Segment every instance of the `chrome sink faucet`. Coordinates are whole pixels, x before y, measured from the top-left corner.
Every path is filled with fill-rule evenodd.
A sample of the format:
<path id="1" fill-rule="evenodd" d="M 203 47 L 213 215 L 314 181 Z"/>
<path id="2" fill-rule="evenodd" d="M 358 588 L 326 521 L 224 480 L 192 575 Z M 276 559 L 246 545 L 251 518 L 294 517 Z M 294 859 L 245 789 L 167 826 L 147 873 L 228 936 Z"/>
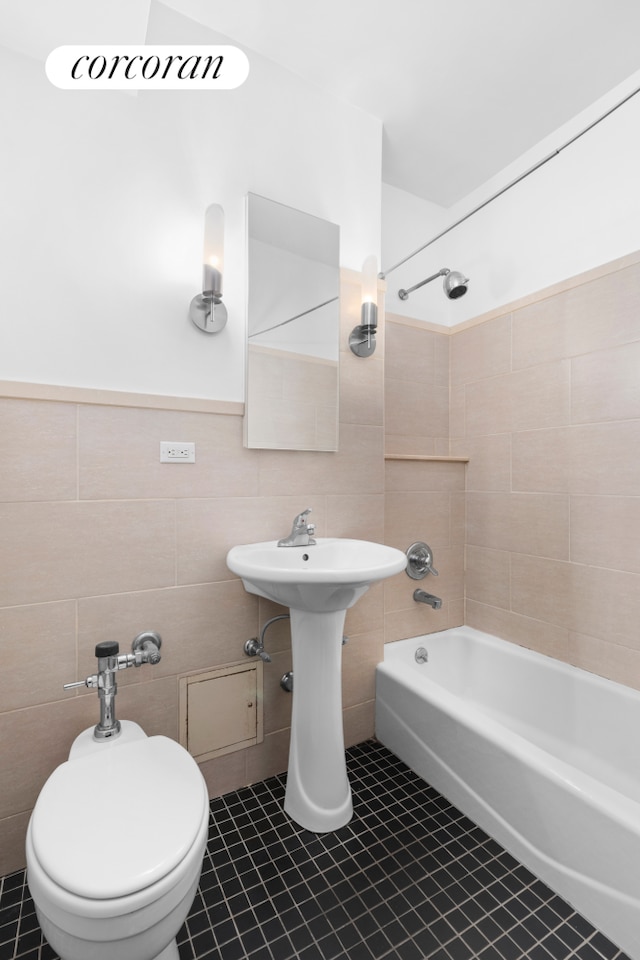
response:
<path id="1" fill-rule="evenodd" d="M 278 541 L 278 547 L 283 547 L 306 546 L 313 545 L 317 542 L 312 538 L 315 531 L 315 524 L 306 522 L 306 517 L 312 512 L 312 508 L 308 508 L 295 517 L 290 535 Z"/>

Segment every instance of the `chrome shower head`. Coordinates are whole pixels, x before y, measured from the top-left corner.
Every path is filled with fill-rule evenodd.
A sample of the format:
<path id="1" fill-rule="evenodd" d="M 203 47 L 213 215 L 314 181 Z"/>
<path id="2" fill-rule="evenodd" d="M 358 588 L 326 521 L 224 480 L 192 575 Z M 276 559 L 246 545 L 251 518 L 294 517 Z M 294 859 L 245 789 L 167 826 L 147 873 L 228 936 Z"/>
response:
<path id="1" fill-rule="evenodd" d="M 443 268 L 436 273 L 415 285 L 407 289 L 400 289 L 397 295 L 403 300 L 408 299 L 410 293 L 440 276 L 444 276 L 443 285 L 443 289 L 448 299 L 456 299 L 464 295 L 467 291 L 467 286 L 470 280 L 461 273 L 457 271 L 452 271 L 448 268 Z"/>
<path id="2" fill-rule="evenodd" d="M 464 295 L 467 291 L 467 286 L 470 280 L 461 273 L 457 271 L 448 271 L 444 277 L 443 288 L 446 295 L 449 299 L 456 299 Z"/>

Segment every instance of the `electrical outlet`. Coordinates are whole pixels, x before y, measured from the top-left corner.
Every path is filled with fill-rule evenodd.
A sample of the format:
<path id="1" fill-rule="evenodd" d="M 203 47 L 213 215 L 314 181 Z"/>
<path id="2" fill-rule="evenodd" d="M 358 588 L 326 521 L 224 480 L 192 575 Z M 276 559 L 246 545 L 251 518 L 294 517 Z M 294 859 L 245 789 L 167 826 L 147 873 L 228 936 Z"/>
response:
<path id="1" fill-rule="evenodd" d="M 160 441 L 160 462 L 171 463 L 195 463 L 195 442 Z"/>

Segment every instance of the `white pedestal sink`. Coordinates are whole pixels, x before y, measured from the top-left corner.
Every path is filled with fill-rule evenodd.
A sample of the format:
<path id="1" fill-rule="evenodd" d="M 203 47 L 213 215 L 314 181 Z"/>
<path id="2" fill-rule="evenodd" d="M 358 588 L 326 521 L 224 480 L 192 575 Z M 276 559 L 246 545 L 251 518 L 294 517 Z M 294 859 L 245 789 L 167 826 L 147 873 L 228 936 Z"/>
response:
<path id="1" fill-rule="evenodd" d="M 367 541 L 319 537 L 314 545 L 279 548 L 276 541 L 236 546 L 226 555 L 229 569 L 242 578 L 246 591 L 290 607 L 294 685 L 290 751 L 284 810 L 301 826 L 316 833 L 332 831 L 348 823 L 352 814 L 351 792 L 346 769 L 342 715 L 341 672 L 342 639 L 346 610 L 355 604 L 373 582 L 395 575 L 406 567 L 407 556 L 397 549 Z"/>

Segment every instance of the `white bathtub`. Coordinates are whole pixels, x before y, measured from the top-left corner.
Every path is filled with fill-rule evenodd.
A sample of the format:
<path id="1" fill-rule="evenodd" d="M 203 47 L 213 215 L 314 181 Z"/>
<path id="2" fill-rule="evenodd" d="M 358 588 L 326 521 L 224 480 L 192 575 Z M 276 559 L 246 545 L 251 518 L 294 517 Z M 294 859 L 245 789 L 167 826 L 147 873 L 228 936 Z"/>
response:
<path id="1" fill-rule="evenodd" d="M 640 960 L 640 693 L 466 626 L 385 645 L 385 659 L 377 668 L 376 735 L 382 743 L 500 843 L 635 960 Z M 413 654 L 419 646 L 428 650 L 428 662 L 418 665 Z"/>

